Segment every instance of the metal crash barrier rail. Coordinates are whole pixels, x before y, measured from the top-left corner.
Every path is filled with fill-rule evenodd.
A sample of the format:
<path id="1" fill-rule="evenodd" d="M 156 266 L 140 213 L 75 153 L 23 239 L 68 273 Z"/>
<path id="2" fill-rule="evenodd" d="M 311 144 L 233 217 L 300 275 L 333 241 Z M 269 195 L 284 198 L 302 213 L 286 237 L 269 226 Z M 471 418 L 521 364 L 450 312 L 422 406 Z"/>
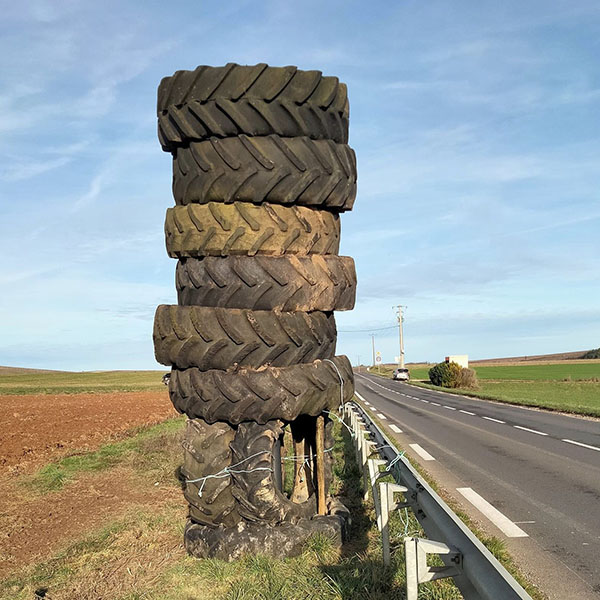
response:
<path id="1" fill-rule="evenodd" d="M 418 584 L 446 577 L 452 578 L 466 600 L 501 600 L 532 599 L 528 594 L 417 472 L 389 438 L 371 419 L 365 410 L 354 401 L 344 405 L 344 420 L 352 432 L 356 451 L 364 479 L 365 496 L 372 494 L 379 529 L 382 535 L 383 560 L 386 565 L 390 563 L 390 552 L 388 522 L 390 511 L 410 507 L 428 539 L 409 537 L 404 538 L 406 569 L 406 600 L 417 600 Z M 436 567 L 427 565 L 428 554 L 438 554 L 445 566 Z M 396 483 L 379 482 L 383 475 L 391 475 Z M 404 501 L 398 501 L 395 496 L 399 493 L 404 494 Z M 370 458 L 375 450 L 383 458 Z M 386 471 L 379 471 L 380 465 L 386 465 Z"/>

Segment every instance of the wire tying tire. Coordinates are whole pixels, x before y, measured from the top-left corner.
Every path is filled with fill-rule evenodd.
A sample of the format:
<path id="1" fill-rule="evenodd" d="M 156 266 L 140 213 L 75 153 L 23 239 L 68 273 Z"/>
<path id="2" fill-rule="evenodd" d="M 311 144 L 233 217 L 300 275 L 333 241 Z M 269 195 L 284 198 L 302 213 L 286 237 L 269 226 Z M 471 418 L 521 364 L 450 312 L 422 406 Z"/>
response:
<path id="1" fill-rule="evenodd" d="M 199 417 L 210 423 L 225 421 L 234 425 L 251 420 L 261 424 L 274 420 L 293 421 L 301 415 L 316 416 L 325 410 L 335 410 L 342 404 L 351 400 L 354 393 L 353 371 L 349 361 L 346 356 L 336 356 L 331 361 L 318 360 L 308 364 L 300 364 L 281 368 L 271 367 L 259 370 L 242 368 L 234 372 L 212 370 L 203 372 L 196 368 L 190 368 L 183 370 L 173 369 L 169 385 L 170 398 L 177 411 L 193 418 Z"/>
<path id="2" fill-rule="evenodd" d="M 232 495 L 231 477 L 208 478 L 204 481 L 194 482 L 193 480 L 216 474 L 231 465 L 232 452 L 229 446 L 235 435 L 235 429 L 226 423 L 217 423 L 210 425 L 199 419 L 189 419 L 186 424 L 185 436 L 182 444 L 184 449 L 184 463 L 178 470 L 184 494 L 189 506 L 189 516 L 194 522 L 212 526 L 224 525 L 233 526 L 240 520 L 235 499 Z"/>

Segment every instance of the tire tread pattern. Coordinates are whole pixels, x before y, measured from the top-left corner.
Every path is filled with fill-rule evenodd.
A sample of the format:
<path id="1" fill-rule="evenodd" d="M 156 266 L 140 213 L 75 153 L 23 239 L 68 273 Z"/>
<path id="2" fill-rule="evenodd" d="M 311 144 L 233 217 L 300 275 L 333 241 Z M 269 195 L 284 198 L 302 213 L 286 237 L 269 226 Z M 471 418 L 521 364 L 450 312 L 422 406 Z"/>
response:
<path id="1" fill-rule="evenodd" d="M 172 105 L 180 105 L 193 100 L 205 102 L 215 98 L 228 98 L 235 101 L 245 98 L 259 98 L 269 102 L 281 97 L 298 104 L 310 102 L 323 109 L 331 108 L 347 115 L 348 111 L 347 91 L 344 84 L 340 84 L 337 77 L 325 76 L 319 71 L 305 71 L 293 66 L 273 67 L 263 63 L 252 65 L 241 65 L 234 63 L 229 63 L 224 66 L 216 67 L 201 65 L 193 70 L 178 70 L 171 76 L 162 79 L 158 89 L 157 109 L 159 113 Z"/>
<path id="2" fill-rule="evenodd" d="M 191 143 L 189 147 L 178 148 L 173 161 L 173 192 L 176 204 L 204 203 L 212 201 L 229 203 L 239 201 L 258 203 L 267 202 L 288 205 L 292 204 L 332 208 L 340 211 L 351 210 L 356 196 L 356 160 L 353 150 L 345 144 L 337 144 L 329 140 L 312 140 L 306 137 L 292 138 L 282 138 L 274 135 L 265 137 L 250 137 L 243 135 L 224 139 L 212 138 L 206 141 Z"/>
<path id="3" fill-rule="evenodd" d="M 226 370 L 236 366 L 260 367 L 265 365 L 280 366 L 311 362 L 317 359 L 332 358 L 335 352 L 336 334 L 334 314 L 322 312 L 291 312 L 259 311 L 205 307 L 185 307 L 174 305 L 160 305 L 156 311 L 153 335 L 156 359 L 159 363 L 180 368 L 196 367 L 202 370 L 218 369 Z"/>
<path id="4" fill-rule="evenodd" d="M 159 86 L 157 107 L 159 140 L 166 151 L 174 151 L 178 146 L 187 145 L 190 141 L 206 139 L 212 136 L 229 137 L 244 134 L 255 136 L 275 134 L 289 137 L 306 136 L 316 139 L 331 139 L 340 143 L 348 143 L 349 106 L 346 86 L 335 77 L 324 77 L 320 71 L 303 71 L 293 67 L 270 67 L 265 64 L 246 66 L 230 63 L 222 67 L 200 66 L 193 71 L 178 71 L 172 76 L 164 78 Z"/>
<path id="5" fill-rule="evenodd" d="M 227 204 L 211 202 L 206 204 L 193 204 L 169 208 L 166 215 L 165 228 L 167 252 L 173 258 L 239 255 L 253 256 L 257 254 L 277 255 L 288 254 L 337 254 L 339 250 L 340 228 L 339 215 L 327 211 L 298 206 L 287 207 L 265 203 L 260 205 L 238 202 Z"/>
<path id="6" fill-rule="evenodd" d="M 273 448 L 283 430 L 281 421 L 274 420 L 262 425 L 255 423 L 243 423 L 239 425 L 234 440 L 231 445 L 234 464 L 243 460 L 244 470 L 250 472 L 232 473 L 232 494 L 236 498 L 240 515 L 246 520 L 276 524 L 285 521 L 295 521 L 301 518 L 313 516 L 316 512 L 316 499 L 314 494 L 304 503 L 294 503 L 278 490 L 275 484 L 273 474 Z"/>
<path id="7" fill-rule="evenodd" d="M 241 520 L 237 511 L 236 502 L 232 494 L 231 477 L 207 479 L 202 489 L 202 496 L 198 495 L 201 482 L 187 482 L 210 474 L 214 474 L 231 465 L 232 452 L 229 446 L 235 435 L 235 429 L 225 423 L 208 424 L 199 419 L 189 419 L 186 424 L 185 436 L 182 444 L 184 449 L 184 462 L 179 470 L 184 496 L 188 502 L 190 517 L 193 521 L 203 524 L 213 526 L 221 525 L 232 526 Z"/>
<path id="8" fill-rule="evenodd" d="M 253 421 L 264 424 L 272 420 L 294 421 L 299 415 L 317 416 L 324 410 L 333 410 L 343 403 L 350 401 L 354 393 L 353 371 L 348 358 L 342 355 L 333 358 L 331 362 L 326 360 L 280 368 L 272 367 L 260 370 L 243 368 L 233 373 L 215 370 L 203 372 L 196 368 L 189 368 L 184 370 L 172 369 L 169 385 L 170 398 L 177 411 L 191 418 L 199 417 L 210 423 L 225 421 L 235 426 L 244 421 Z"/>
<path id="9" fill-rule="evenodd" d="M 248 308 L 254 310 L 315 311 L 353 310 L 356 291 L 356 274 L 353 259 L 349 257 L 312 255 L 307 257 L 287 255 L 276 257 L 257 256 L 208 257 L 201 259 L 189 258 L 178 261 L 176 272 L 176 285 L 179 305 L 217 306 L 227 308 Z"/>

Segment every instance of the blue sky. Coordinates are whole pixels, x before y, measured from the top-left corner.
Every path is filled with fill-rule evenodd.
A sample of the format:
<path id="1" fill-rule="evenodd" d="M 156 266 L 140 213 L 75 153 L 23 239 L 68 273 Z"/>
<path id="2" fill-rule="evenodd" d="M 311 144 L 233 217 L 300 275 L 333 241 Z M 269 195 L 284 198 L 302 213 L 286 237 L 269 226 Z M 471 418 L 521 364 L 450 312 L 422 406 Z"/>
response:
<path id="1" fill-rule="evenodd" d="M 445 354 L 465 353 L 478 358 L 587 349 L 600 346 L 600 235 L 600 4 L 596 1 L 403 1 L 153 2 L 31 1 L 3 4 L 0 41 L 0 183 L 1 315 L 0 364 L 63 369 L 155 368 L 151 335 L 153 314 L 157 303 L 175 303 L 174 260 L 167 258 L 163 237 L 164 212 L 172 204 L 170 156 L 160 151 L 155 124 L 156 87 L 162 77 L 199 64 L 292 64 L 337 76 L 348 84 L 351 110 L 350 141 L 358 156 L 359 190 L 354 212 L 343 215 L 342 253 L 355 257 L 359 279 L 357 306 L 352 313 L 338 313 L 338 351 L 366 363 L 370 355 L 370 331 L 394 324 L 393 304 L 406 304 L 406 360 L 440 360 Z M 390 362 L 397 353 L 397 331 L 375 331 L 377 347 Z"/>

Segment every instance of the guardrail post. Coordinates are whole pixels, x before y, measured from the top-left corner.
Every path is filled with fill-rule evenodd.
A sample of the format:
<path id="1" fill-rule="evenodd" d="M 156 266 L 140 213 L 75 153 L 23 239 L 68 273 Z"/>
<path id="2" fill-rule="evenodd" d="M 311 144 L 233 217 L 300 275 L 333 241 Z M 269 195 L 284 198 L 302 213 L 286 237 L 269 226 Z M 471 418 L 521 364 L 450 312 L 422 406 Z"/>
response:
<path id="1" fill-rule="evenodd" d="M 389 565 L 391 560 L 389 537 L 389 515 L 390 511 L 410 505 L 406 502 L 396 502 L 394 498 L 395 493 L 407 493 L 409 489 L 404 486 L 393 483 L 385 482 L 379 482 L 379 494 L 381 509 L 381 525 L 382 543 L 383 559 L 384 565 Z"/>
<path id="2" fill-rule="evenodd" d="M 381 508 L 379 496 L 377 488 L 377 480 L 381 474 L 378 468 L 381 465 L 385 465 L 387 461 L 379 459 L 368 459 L 368 466 L 370 489 L 372 494 L 373 502 L 376 514 L 377 524 L 379 531 L 382 531 L 381 516 Z"/>
<path id="3" fill-rule="evenodd" d="M 443 578 L 456 576 L 462 574 L 462 557 L 461 553 L 443 543 L 424 539 L 406 537 L 405 542 L 406 576 L 406 600 L 417 600 L 419 584 Z M 456 565 L 446 566 L 427 566 L 427 554 L 445 555 Z"/>
<path id="4" fill-rule="evenodd" d="M 376 442 L 369 440 L 364 440 L 362 452 L 360 458 L 360 462 L 361 472 L 363 476 L 364 488 L 363 499 L 367 501 L 371 484 L 369 468 L 368 464 L 371 446 L 376 446 Z"/>

